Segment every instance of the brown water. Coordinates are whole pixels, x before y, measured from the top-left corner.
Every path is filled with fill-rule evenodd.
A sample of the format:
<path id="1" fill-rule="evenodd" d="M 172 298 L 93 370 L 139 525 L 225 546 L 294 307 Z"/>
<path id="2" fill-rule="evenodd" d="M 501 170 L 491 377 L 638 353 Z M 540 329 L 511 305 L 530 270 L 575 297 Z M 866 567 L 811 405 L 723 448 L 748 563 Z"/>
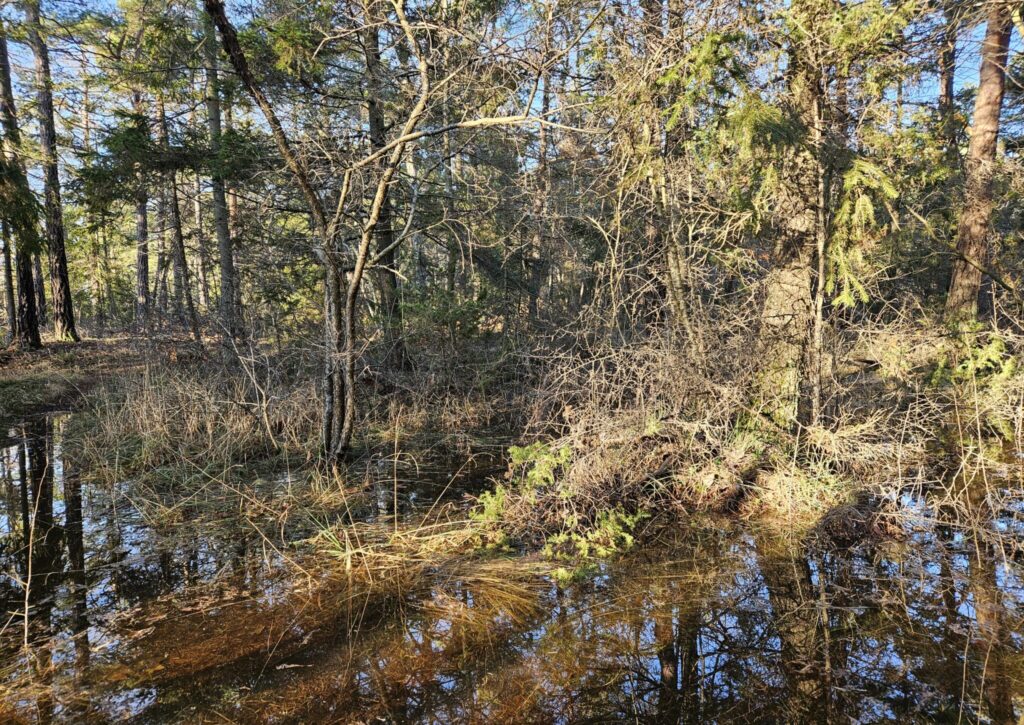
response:
<path id="1" fill-rule="evenodd" d="M 1023 572 L 987 536 L 922 525 L 902 544 L 828 549 L 724 522 L 706 520 L 664 530 L 655 541 L 567 587 L 528 573 L 525 560 L 485 561 L 475 570 L 439 571 L 398 599 L 367 601 L 347 593 L 336 570 L 253 529 L 195 520 L 164 531 L 121 490 L 82 485 L 61 449 L 61 417 L 19 425 L 0 446 L 0 592 L 5 624 L 0 640 L 0 677 L 8 689 L 0 721 L 51 722 L 843 722 L 1016 722 L 1024 712 Z M 396 498 L 402 511 L 415 511 L 441 493 L 436 483 L 385 488 L 364 515 L 385 517 Z M 291 485 L 283 476 L 266 484 L 270 489 Z"/>

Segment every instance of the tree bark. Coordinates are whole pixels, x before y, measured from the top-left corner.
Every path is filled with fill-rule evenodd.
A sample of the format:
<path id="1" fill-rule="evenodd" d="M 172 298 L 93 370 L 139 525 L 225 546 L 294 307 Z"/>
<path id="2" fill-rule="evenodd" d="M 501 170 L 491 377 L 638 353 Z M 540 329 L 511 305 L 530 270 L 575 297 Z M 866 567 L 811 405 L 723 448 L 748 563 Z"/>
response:
<path id="1" fill-rule="evenodd" d="M 376 230 L 378 253 L 381 257 L 375 276 L 380 297 L 387 365 L 394 369 L 406 369 L 409 365 L 409 357 L 402 338 L 403 325 L 398 282 L 396 271 L 397 257 L 394 245 L 395 240 L 392 219 L 392 206 L 390 193 L 388 193 L 383 204 Z M 367 92 L 367 112 L 370 142 L 373 151 L 380 151 L 386 145 L 385 120 L 382 105 L 383 85 L 380 73 L 381 64 L 379 34 L 376 18 L 371 15 L 368 4 L 365 37 L 365 53 Z M 386 163 L 386 157 L 381 156 L 381 164 Z"/>
<path id="2" fill-rule="evenodd" d="M 148 195 L 145 178 L 140 168 L 136 175 L 137 188 L 135 195 L 136 282 L 136 292 L 134 314 L 136 327 L 141 330 L 148 328 L 151 303 L 149 273 L 149 248 Z M 133 91 L 133 111 L 141 119 L 145 119 L 145 108 L 141 92 Z"/>
<path id="3" fill-rule="evenodd" d="M 32 254 L 32 266 L 36 299 L 36 306 L 39 323 L 42 327 L 47 324 L 49 317 L 49 307 L 47 302 L 45 276 L 43 272 L 42 259 L 42 253 L 37 251 Z"/>
<path id="4" fill-rule="evenodd" d="M 947 161 L 951 168 L 959 167 L 959 150 L 957 144 L 957 138 L 954 99 L 955 91 L 955 77 L 956 49 L 958 30 L 958 22 L 954 5 L 947 3 L 943 10 L 944 24 L 940 45 L 939 62 L 939 96 L 938 103 L 941 136 L 944 144 Z"/>
<path id="5" fill-rule="evenodd" d="M 176 310 L 182 313 L 193 337 L 197 343 L 201 344 L 201 333 L 191 291 L 191 284 L 186 255 L 180 209 L 177 192 L 177 176 L 172 167 L 164 172 L 167 197 L 167 208 L 172 242 L 171 246 L 174 263 L 175 299 Z M 169 153 L 169 135 L 165 110 L 162 98 L 157 99 L 159 127 L 158 125 L 159 142 L 165 153 Z"/>
<path id="6" fill-rule="evenodd" d="M 1012 23 L 1010 5 L 1000 0 L 990 0 L 985 38 L 983 42 L 979 83 L 973 115 L 970 144 L 966 161 L 965 202 L 958 228 L 956 254 L 945 309 L 946 321 L 954 324 L 976 321 L 984 267 L 987 261 L 990 220 L 994 204 L 992 184 L 996 155 L 1001 110 L 1005 88 L 1005 74 Z"/>
<path id="7" fill-rule="evenodd" d="M 35 349 L 42 347 L 39 329 L 39 322 L 34 291 L 34 284 L 31 257 L 28 253 L 21 252 L 17 253 L 16 268 L 18 291 L 18 339 L 20 345 Z"/>
<path id="8" fill-rule="evenodd" d="M 806 49 L 793 47 L 789 54 L 789 89 L 795 108 L 812 136 L 812 143 L 792 148 L 783 164 L 776 204 L 777 238 L 765 284 L 766 292 L 761 315 L 758 345 L 759 357 L 765 364 L 760 383 L 760 405 L 778 425 L 788 427 L 800 421 L 809 422 L 816 414 L 816 398 L 820 393 L 817 347 L 820 343 L 820 306 L 821 280 L 818 285 L 818 295 L 814 294 L 815 278 L 823 268 L 824 240 L 821 214 L 822 178 L 819 116 L 820 90 L 817 66 L 805 57 Z"/>
<path id="9" fill-rule="evenodd" d="M 3 272 L 5 299 L 5 309 L 10 332 L 8 342 L 17 339 L 17 310 L 15 302 L 11 248 L 12 244 L 12 234 L 8 223 L 4 221 L 2 226 L 3 240 Z"/>
<path id="10" fill-rule="evenodd" d="M 32 348 L 41 347 L 32 260 L 32 249 L 37 239 L 34 214 L 32 218 L 20 218 L 21 226 L 14 229 L 19 241 L 15 264 L 18 291 L 16 321 L 13 326 L 18 344 Z M 20 132 L 14 99 L 5 27 L 0 18 L 0 124 L 3 128 L 2 149 L 16 185 L 20 186 L 26 199 L 31 197 L 23 161 L 20 156 Z M 9 235 L 5 240 L 5 248 L 8 243 Z"/>
<path id="11" fill-rule="evenodd" d="M 235 276 L 233 246 L 230 231 L 224 178 L 219 169 L 219 157 L 222 139 L 219 70 L 214 28 L 209 16 L 205 16 L 204 25 L 205 29 L 204 48 L 207 66 L 207 84 L 206 101 L 208 130 L 212 154 L 215 162 L 211 176 L 214 224 L 218 243 L 220 282 L 219 315 L 223 334 L 226 340 L 234 339 L 238 333 L 235 303 Z"/>
<path id="12" fill-rule="evenodd" d="M 40 143 L 43 160 L 47 243 L 50 268 L 54 334 L 58 340 L 78 341 L 67 263 L 59 177 L 51 75 L 48 49 L 43 38 L 40 11 L 40 0 L 26 0 L 25 6 L 28 31 L 28 41 L 35 57 L 36 80 L 38 92 L 37 109 L 40 132 Z"/>
<path id="13" fill-rule="evenodd" d="M 532 207 L 533 229 L 529 259 L 530 288 L 528 307 L 529 319 L 533 322 L 538 321 L 543 280 L 548 264 L 545 247 L 546 239 L 545 231 L 548 224 L 549 198 L 551 187 L 548 166 L 549 141 L 547 126 L 540 124 L 538 130 L 538 160 L 535 173 L 534 198 Z M 550 108 L 551 99 L 550 74 L 546 72 L 542 74 L 541 109 L 542 116 L 546 118 Z"/>
<path id="14" fill-rule="evenodd" d="M 209 311 L 210 301 L 209 274 L 209 252 L 207 246 L 207 239 L 203 227 L 202 202 L 202 182 L 198 167 L 195 171 L 195 183 L 193 205 L 194 222 L 196 239 L 199 257 L 198 271 L 199 275 L 199 304 L 205 310 Z"/>
<path id="15" fill-rule="evenodd" d="M 167 278 L 168 264 L 167 250 L 170 245 L 170 226 L 168 222 L 167 199 L 167 188 L 159 188 L 157 202 L 157 222 L 160 234 L 158 238 L 157 255 L 153 295 L 159 320 L 159 326 L 163 326 L 168 310 L 168 282 Z"/>

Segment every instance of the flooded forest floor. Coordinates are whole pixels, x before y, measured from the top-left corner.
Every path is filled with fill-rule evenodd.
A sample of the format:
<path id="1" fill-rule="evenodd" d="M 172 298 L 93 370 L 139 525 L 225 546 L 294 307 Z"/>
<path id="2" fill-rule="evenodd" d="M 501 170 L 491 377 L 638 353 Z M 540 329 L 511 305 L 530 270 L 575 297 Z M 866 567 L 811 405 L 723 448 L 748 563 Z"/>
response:
<path id="1" fill-rule="evenodd" d="M 92 343 L 0 365 L 0 603 L 0 720 L 7 722 L 539 722 L 1017 722 L 1024 714 L 1024 574 L 1021 560 L 1019 496 L 974 525 L 954 525 L 939 515 L 926 490 L 909 488 L 871 511 L 870 526 L 853 526 L 866 508 L 850 501 L 815 526 L 796 527 L 706 506 L 646 516 L 622 533 L 583 542 L 604 554 L 569 560 L 552 538 L 545 550 L 514 545 L 495 534 L 491 512 L 507 478 L 510 438 L 495 421 L 471 407 L 443 413 L 467 428 L 430 436 L 412 411 L 396 413 L 365 442 L 365 453 L 339 475 L 318 469 L 306 455 L 312 430 L 302 389 L 275 399 L 274 407 L 219 406 L 230 385 L 205 398 L 164 352 Z M 1011 451 L 990 485 L 1020 489 L 1022 460 Z M 537 477 L 558 449 L 518 449 Z M 274 446 L 258 434 L 273 431 Z"/>

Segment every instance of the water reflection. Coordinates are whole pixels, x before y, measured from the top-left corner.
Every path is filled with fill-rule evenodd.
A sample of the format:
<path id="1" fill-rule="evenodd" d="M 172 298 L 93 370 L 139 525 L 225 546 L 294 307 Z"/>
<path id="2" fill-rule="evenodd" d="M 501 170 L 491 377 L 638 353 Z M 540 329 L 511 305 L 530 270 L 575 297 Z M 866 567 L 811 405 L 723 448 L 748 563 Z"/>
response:
<path id="1" fill-rule="evenodd" d="M 0 457 L 0 559 L 5 575 L 0 594 L 6 612 L 0 675 L 8 683 L 33 681 L 0 711 L 0 720 L 94 722 L 127 719 L 143 722 L 606 722 L 1017 722 L 1024 710 L 1024 670 L 1021 567 L 994 545 L 992 536 L 940 527 L 918 531 L 904 543 L 833 549 L 717 521 L 676 528 L 592 577 L 565 587 L 537 578 L 511 598 L 501 575 L 455 577 L 439 571 L 433 585 L 387 606 L 340 596 L 330 576 L 319 578 L 308 561 L 303 575 L 271 558 L 259 541 L 217 528 L 174 538 L 156 530 L 117 493 L 82 486 L 61 454 L 61 419 L 36 420 L 14 430 Z M 381 514 L 397 499 L 394 487 L 371 505 Z"/>
<path id="2" fill-rule="evenodd" d="M 485 585 L 440 581 L 431 600 L 409 603 L 401 615 L 368 624 L 354 640 L 341 631 L 287 644 L 259 658 L 258 667 L 229 665 L 205 676 L 199 694 L 169 682 L 156 698 L 177 703 L 173 708 L 148 711 L 150 716 L 175 721 L 186 702 L 190 719 L 213 722 L 222 715 L 238 721 L 309 722 L 322 720 L 412 722 L 1014 722 L 1021 711 L 1022 671 L 1019 573 L 969 537 L 932 538 L 892 551 L 813 551 L 785 546 L 771 536 L 731 531 L 687 537 L 614 564 L 596 578 L 564 589 L 550 584 L 533 591 L 534 607 L 513 613 L 492 606 Z"/>
<path id="3" fill-rule="evenodd" d="M 1020 597 L 1022 592 L 1018 571 L 1003 569 L 994 551 L 969 538 L 929 539 L 895 551 L 816 552 L 784 546 L 771 537 L 738 531 L 683 540 L 612 565 L 598 579 L 563 589 L 551 586 L 538 593 L 535 614 L 522 622 L 496 614 L 487 628 L 468 629 L 426 607 L 349 645 L 281 654 L 285 670 L 270 670 L 257 680 L 222 681 L 238 697 L 231 711 L 238 719 L 304 721 L 334 718 L 418 722 L 616 722 L 1016 722 L 1022 689 Z M 483 594 L 477 587 L 458 587 L 447 594 L 470 606 Z M 212 721 L 213 711 L 199 707 Z"/>

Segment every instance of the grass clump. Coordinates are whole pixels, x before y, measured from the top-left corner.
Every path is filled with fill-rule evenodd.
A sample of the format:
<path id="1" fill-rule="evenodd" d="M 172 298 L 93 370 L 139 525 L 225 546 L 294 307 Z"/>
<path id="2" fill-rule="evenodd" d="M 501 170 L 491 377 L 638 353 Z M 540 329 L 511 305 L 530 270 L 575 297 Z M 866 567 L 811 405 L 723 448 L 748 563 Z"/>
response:
<path id="1" fill-rule="evenodd" d="M 317 419 L 314 390 L 302 386 L 270 392 L 254 390 L 254 385 L 226 370 L 149 364 L 139 375 L 112 379 L 88 394 L 69 434 L 69 445 L 93 477 L 112 482 L 141 474 L 160 476 L 177 469 L 184 476 L 248 465 L 286 451 L 298 455 L 315 448 Z"/>

